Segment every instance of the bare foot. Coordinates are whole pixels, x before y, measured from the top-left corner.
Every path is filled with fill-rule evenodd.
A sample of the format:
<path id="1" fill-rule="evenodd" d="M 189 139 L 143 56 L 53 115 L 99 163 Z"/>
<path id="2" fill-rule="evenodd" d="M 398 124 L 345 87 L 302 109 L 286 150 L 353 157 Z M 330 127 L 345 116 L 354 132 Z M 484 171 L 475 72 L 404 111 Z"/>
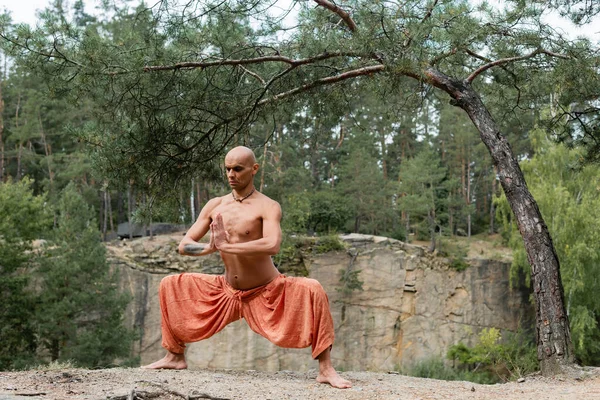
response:
<path id="1" fill-rule="evenodd" d="M 352 383 L 349 381 L 340 377 L 338 373 L 332 368 L 328 368 L 320 372 L 316 380 L 321 383 L 327 383 L 336 388 L 344 389 L 352 387 Z"/>
<path id="2" fill-rule="evenodd" d="M 179 354 L 168 352 L 165 357 L 151 364 L 140 367 L 146 369 L 187 369 L 187 365 L 184 354 Z"/>

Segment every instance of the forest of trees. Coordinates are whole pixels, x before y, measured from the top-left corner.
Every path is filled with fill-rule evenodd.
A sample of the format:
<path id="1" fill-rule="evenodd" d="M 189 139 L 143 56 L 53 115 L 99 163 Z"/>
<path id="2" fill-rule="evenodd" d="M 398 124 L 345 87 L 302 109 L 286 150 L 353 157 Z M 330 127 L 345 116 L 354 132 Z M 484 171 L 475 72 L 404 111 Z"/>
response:
<path id="1" fill-rule="evenodd" d="M 527 242 L 527 219 L 514 218 L 515 205 L 528 203 L 527 185 L 519 183 L 518 159 L 554 242 L 557 273 L 564 288 L 565 307 L 576 360 L 589 365 L 600 365 L 600 304 L 593 299 L 598 287 L 600 176 L 598 165 L 598 58 L 589 39 L 568 39 L 539 21 L 540 4 L 508 1 L 506 11 L 462 1 L 415 1 L 399 11 L 391 2 L 344 1 L 344 10 L 327 1 L 296 2 L 298 26 L 284 30 L 280 17 L 269 14 L 267 1 L 180 2 L 194 7 L 176 7 L 163 0 L 151 6 L 118 1 L 93 15 L 86 14 L 83 2 L 54 1 L 41 15 L 38 28 L 12 24 L 9 14 L 0 17 L 3 68 L 0 75 L 0 264 L 5 308 L 0 315 L 0 339 L 11 346 L 0 353 L 0 368 L 24 366 L 41 353 L 49 359 L 74 358 L 84 365 L 99 365 L 127 355 L 127 348 L 106 348 L 114 335 L 133 335 L 118 329 L 126 300 L 117 293 L 99 243 L 115 237 L 117 224 L 130 221 L 191 223 L 209 198 L 228 192 L 221 164 L 224 151 L 238 144 L 252 148 L 261 167 L 255 181 L 258 189 L 282 204 L 284 233 L 323 234 L 354 232 L 425 241 L 433 252 L 446 237 L 498 234 L 515 250 L 514 268 L 532 275 L 532 287 L 545 285 L 530 266 L 538 248 Z M 86 298 L 72 300 L 90 307 L 88 320 L 62 305 L 63 298 L 76 296 L 71 285 L 62 286 L 56 274 L 68 275 L 82 273 L 81 284 L 95 282 L 105 303 Z M 599 10 L 577 8 L 578 1 L 553 2 L 552 7 L 582 23 Z M 74 232 L 86 232 L 77 237 L 85 253 L 71 249 Z M 10 219 L 15 212 L 28 209 L 31 219 Z M 16 363 L 9 358 L 14 350 L 29 355 Z M 73 326 L 53 326 L 57 319 L 73 321 Z M 33 249 L 33 239 L 45 239 L 46 245 Z M 32 285 L 43 289 L 44 296 L 35 295 Z M 79 360 L 77 352 L 85 352 L 89 359 Z M 513 197 L 524 187 L 526 197 Z M 100 263 L 92 269 L 84 260 Z M 24 279 L 23 270 L 36 271 Z M 103 324 L 89 324 L 92 316 Z"/>

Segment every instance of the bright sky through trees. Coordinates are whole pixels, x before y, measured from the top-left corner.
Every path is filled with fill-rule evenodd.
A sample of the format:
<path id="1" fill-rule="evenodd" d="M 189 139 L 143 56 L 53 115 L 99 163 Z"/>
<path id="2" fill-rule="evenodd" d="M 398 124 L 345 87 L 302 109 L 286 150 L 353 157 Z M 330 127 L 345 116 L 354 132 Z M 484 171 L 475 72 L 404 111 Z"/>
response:
<path id="1" fill-rule="evenodd" d="M 14 21 L 26 23 L 32 25 L 36 23 L 36 11 L 42 9 L 49 4 L 51 0 L 28 0 L 24 1 L 4 0 L 0 0 L 0 10 L 6 10 L 10 11 Z M 600 41 L 600 24 L 598 24 L 598 18 L 593 22 L 583 27 L 576 27 L 568 20 L 555 13 L 547 16 L 546 21 L 551 25 L 562 30 L 568 35 L 585 35 L 596 41 Z M 92 13 L 99 0 L 83 0 L 86 4 L 86 11 Z M 488 2 L 501 8 L 503 1 L 499 0 L 492 0 Z M 281 3 L 288 3 L 290 0 L 285 0 Z M 282 5 L 282 9 L 287 9 L 288 7 Z"/>

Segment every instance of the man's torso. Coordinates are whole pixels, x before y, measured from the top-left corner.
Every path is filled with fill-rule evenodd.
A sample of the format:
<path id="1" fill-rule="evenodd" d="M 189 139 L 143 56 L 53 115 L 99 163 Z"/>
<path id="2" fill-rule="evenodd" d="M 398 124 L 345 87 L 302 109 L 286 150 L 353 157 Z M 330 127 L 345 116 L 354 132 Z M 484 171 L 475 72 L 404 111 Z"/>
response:
<path id="1" fill-rule="evenodd" d="M 218 212 L 222 215 L 225 228 L 229 235 L 229 243 L 241 243 L 261 239 L 263 235 L 263 220 L 265 209 L 273 201 L 259 192 L 242 202 L 235 201 L 231 195 L 223 196 L 219 205 L 214 208 L 210 215 L 212 221 Z M 225 278 L 235 289 L 248 289 L 260 286 L 269 282 L 279 274 L 273 263 L 270 255 L 239 255 L 220 252 L 225 266 Z"/>

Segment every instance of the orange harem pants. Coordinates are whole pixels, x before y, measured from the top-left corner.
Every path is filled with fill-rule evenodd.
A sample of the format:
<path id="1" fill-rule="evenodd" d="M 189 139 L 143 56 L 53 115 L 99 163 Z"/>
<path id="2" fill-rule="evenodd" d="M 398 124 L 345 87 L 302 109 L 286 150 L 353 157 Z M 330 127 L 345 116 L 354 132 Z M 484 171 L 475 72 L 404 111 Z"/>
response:
<path id="1" fill-rule="evenodd" d="M 245 319 L 251 329 L 280 347 L 293 348 L 303 348 L 312 345 L 312 357 L 316 358 L 323 351 L 332 346 L 334 338 L 334 329 L 327 296 L 319 282 L 313 279 L 280 275 L 266 285 L 247 290 L 235 290 L 223 276 L 194 273 L 185 273 L 164 277 L 160 284 L 159 294 L 162 317 L 162 346 L 173 353 L 183 354 L 186 343 L 194 342 L 209 338 L 221 330 L 228 324 L 241 318 Z"/>

